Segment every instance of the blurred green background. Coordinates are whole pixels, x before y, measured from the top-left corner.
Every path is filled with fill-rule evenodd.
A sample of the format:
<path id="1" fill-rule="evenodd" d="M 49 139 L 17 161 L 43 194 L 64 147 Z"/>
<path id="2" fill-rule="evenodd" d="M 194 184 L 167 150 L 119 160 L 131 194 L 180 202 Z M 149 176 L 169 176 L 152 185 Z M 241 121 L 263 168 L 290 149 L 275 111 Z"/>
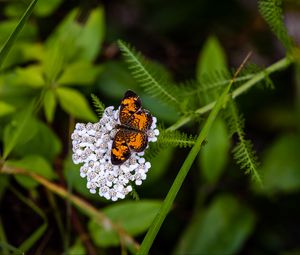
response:
<path id="1" fill-rule="evenodd" d="M 144 184 L 136 189 L 141 200 L 135 201 L 130 195 L 124 201 L 112 203 L 88 192 L 85 182 L 79 175 L 79 166 L 72 164 L 71 157 L 70 135 L 76 122 L 96 122 L 98 118 L 93 110 L 90 94 L 95 93 L 106 106 L 112 105 L 117 106 L 126 90 L 131 89 L 139 94 L 145 108 L 150 110 L 162 126 L 167 127 L 178 121 L 179 115 L 173 108 L 147 95 L 131 76 L 116 44 L 117 39 L 125 40 L 135 47 L 158 68 L 163 69 L 178 83 L 188 80 L 200 80 L 201 75 L 219 69 L 238 67 L 248 52 L 253 51 L 251 61 L 263 69 L 285 56 L 285 51 L 259 13 L 256 1 L 237 0 L 219 1 L 198 0 L 182 1 L 135 0 L 115 1 L 85 1 L 39 0 L 29 20 L 25 25 L 2 66 L 0 76 L 0 136 L 1 166 L 6 165 L 14 169 L 23 169 L 44 177 L 48 182 L 44 184 L 27 176 L 15 173 L 8 175 L 0 172 L 0 254 L 20 254 L 23 250 L 31 254 L 126 254 L 126 248 L 114 230 L 98 215 L 97 221 L 85 204 L 71 205 L 70 193 L 106 215 L 111 222 L 123 228 L 139 244 L 165 197 L 187 154 L 189 149 L 166 148 L 151 160 L 152 167 Z M 265 188 L 258 187 L 234 161 L 231 152 L 236 137 L 229 140 L 225 122 L 218 118 L 210 131 L 207 142 L 189 173 L 179 194 L 151 249 L 151 254 L 273 254 L 292 255 L 300 253 L 300 66 L 296 61 L 289 68 L 271 75 L 274 87 L 256 86 L 236 100 L 240 111 L 244 115 L 246 137 L 252 140 L 260 162 L 259 169 Z M 0 45 L 3 45 L 29 4 L 28 0 L 18 1 L 0 1 Z M 283 3 L 286 27 L 298 46 L 300 42 L 300 4 L 298 0 L 285 0 Z M 181 128 L 185 133 L 196 135 L 201 125 L 196 120 Z"/>

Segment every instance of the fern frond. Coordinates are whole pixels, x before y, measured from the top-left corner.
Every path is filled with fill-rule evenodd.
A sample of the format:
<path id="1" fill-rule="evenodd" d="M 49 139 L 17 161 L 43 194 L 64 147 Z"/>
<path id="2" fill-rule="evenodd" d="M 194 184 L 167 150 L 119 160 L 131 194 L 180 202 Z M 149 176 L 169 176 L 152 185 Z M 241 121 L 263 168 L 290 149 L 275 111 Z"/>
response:
<path id="1" fill-rule="evenodd" d="M 185 133 L 175 130 L 177 131 L 169 131 L 162 129 L 160 129 L 160 134 L 159 134 L 157 142 L 153 143 L 150 143 L 150 147 L 146 152 L 146 156 L 145 154 L 146 159 L 150 159 L 154 157 L 164 148 L 168 146 L 184 148 L 193 146 L 196 140 L 195 136 L 185 134 Z"/>
<path id="2" fill-rule="evenodd" d="M 155 97 L 159 99 L 163 102 L 167 104 L 171 104 L 177 108 L 177 109 L 181 109 L 181 101 L 176 92 L 176 86 L 172 86 L 169 81 L 168 77 L 161 72 L 157 69 L 153 68 L 149 62 L 138 52 L 132 47 L 123 41 L 119 40 L 118 45 L 132 75 L 136 80 L 140 86 L 144 88 L 145 92 L 151 96 Z"/>
<path id="3" fill-rule="evenodd" d="M 92 94 L 91 95 L 91 96 L 95 110 L 99 118 L 101 118 L 105 109 L 105 106 L 96 95 Z"/>
<path id="4" fill-rule="evenodd" d="M 260 13 L 264 18 L 270 27 L 271 29 L 287 50 L 290 51 L 293 47 L 293 43 L 290 37 L 284 24 L 284 21 L 282 9 L 282 1 L 280 0 L 259 0 L 258 4 Z"/>
<path id="5" fill-rule="evenodd" d="M 191 147 L 195 144 L 196 139 L 195 137 L 191 135 L 187 135 L 187 134 L 176 130 L 174 131 L 170 131 L 164 130 L 160 132 L 159 139 L 159 143 L 172 146 L 178 147 L 182 148 Z"/>
<path id="6" fill-rule="evenodd" d="M 183 92 L 185 97 L 193 97 L 198 96 L 200 101 L 201 101 L 202 105 L 214 100 L 217 96 L 219 91 L 222 91 L 229 83 L 231 79 L 231 77 L 228 73 L 228 72 L 214 71 L 216 72 L 208 73 L 200 77 L 200 81 L 190 81 L 183 83 L 180 84 L 180 86 L 185 88 L 185 91 Z M 250 74 L 248 75 L 242 76 L 236 79 L 236 82 L 243 82 L 248 80 L 254 76 Z M 207 98 L 203 102 L 202 98 Z"/>
<path id="7" fill-rule="evenodd" d="M 244 120 L 242 116 L 238 114 L 237 108 L 234 102 L 232 100 L 228 103 L 228 107 L 226 117 L 230 135 L 237 134 L 238 142 L 235 146 L 232 152 L 237 163 L 241 168 L 246 170 L 245 172 L 246 174 L 250 173 L 255 180 L 261 184 L 262 182 L 257 170 L 258 166 L 258 159 L 255 152 L 251 141 L 245 138 L 244 125 Z"/>

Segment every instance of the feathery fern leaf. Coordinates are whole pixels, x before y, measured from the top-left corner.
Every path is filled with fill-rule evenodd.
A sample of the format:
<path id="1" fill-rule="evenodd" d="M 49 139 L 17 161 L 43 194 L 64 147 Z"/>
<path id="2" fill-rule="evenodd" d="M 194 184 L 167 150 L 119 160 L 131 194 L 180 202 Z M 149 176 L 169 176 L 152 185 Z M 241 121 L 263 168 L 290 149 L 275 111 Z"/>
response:
<path id="1" fill-rule="evenodd" d="M 148 94 L 161 100 L 162 102 L 171 104 L 180 110 L 181 108 L 181 100 L 177 97 L 181 94 L 176 92 L 177 88 L 171 85 L 168 78 L 161 72 L 153 67 L 143 56 L 132 47 L 120 40 L 118 42 L 119 47 L 132 75 L 137 81 L 141 87 L 143 87 Z"/>
<path id="2" fill-rule="evenodd" d="M 259 10 L 261 14 L 269 25 L 271 29 L 284 46 L 289 52 L 293 47 L 293 43 L 290 37 L 284 24 L 283 14 L 281 6 L 282 6 L 282 1 L 280 0 L 259 0 L 258 4 L 259 6 Z"/>
<path id="3" fill-rule="evenodd" d="M 178 147 L 183 148 L 188 147 L 192 147 L 194 144 L 196 139 L 194 136 L 185 134 L 185 133 L 178 131 L 168 131 L 160 128 L 160 133 L 158 137 L 158 139 L 156 143 L 152 143 L 150 144 L 150 148 L 146 153 L 145 158 L 150 159 L 157 155 L 162 149 L 168 146 Z"/>
<path id="4" fill-rule="evenodd" d="M 185 133 L 176 130 L 174 131 L 161 130 L 159 137 L 159 143 L 183 148 L 188 147 L 192 147 L 194 144 L 196 139 L 194 136 L 185 134 Z"/>
<path id="5" fill-rule="evenodd" d="M 92 99 L 95 110 L 99 118 L 101 118 L 105 109 L 105 106 L 96 95 L 92 94 L 91 95 Z"/>
<path id="6" fill-rule="evenodd" d="M 244 127 L 244 120 L 242 116 L 238 114 L 237 108 L 234 102 L 232 100 L 228 102 L 227 117 L 227 121 L 230 135 L 237 134 L 238 140 L 239 140 L 232 152 L 237 163 L 241 168 L 246 170 L 246 174 L 250 173 L 257 182 L 262 183 L 262 182 L 257 170 L 258 164 L 258 159 L 255 152 L 251 141 L 245 138 Z"/>

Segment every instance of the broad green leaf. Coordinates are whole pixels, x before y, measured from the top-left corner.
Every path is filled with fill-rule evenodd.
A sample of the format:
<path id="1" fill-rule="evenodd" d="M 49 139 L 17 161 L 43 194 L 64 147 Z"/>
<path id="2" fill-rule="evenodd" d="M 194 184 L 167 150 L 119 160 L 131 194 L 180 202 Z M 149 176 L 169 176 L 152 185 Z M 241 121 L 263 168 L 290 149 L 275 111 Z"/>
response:
<path id="1" fill-rule="evenodd" d="M 255 223 L 255 217 L 252 211 L 242 204 L 242 203 L 232 196 L 228 195 L 223 195 L 216 198 L 209 207 L 205 211 L 197 213 L 192 219 L 189 225 L 183 234 L 178 246 L 175 250 L 174 254 L 237 254 L 252 231 Z"/>
<path id="2" fill-rule="evenodd" d="M 75 62 L 68 65 L 63 72 L 57 83 L 60 85 L 91 85 L 95 80 L 101 69 L 101 68 L 93 66 L 91 63 L 83 61 L 79 61 L 81 62 Z"/>
<path id="3" fill-rule="evenodd" d="M 15 114 L 11 121 L 4 129 L 4 137 L 3 139 L 4 143 L 4 147 L 3 158 L 5 159 L 11 152 L 14 148 L 15 147 L 25 143 L 26 142 L 33 136 L 34 136 L 37 130 L 36 125 L 33 118 L 32 119 L 33 106 L 32 102 L 27 109 Z"/>
<path id="4" fill-rule="evenodd" d="M 60 24 L 49 39 L 47 41 L 47 45 L 52 44 L 56 41 L 62 46 L 62 54 L 66 55 L 67 62 L 71 62 L 77 60 L 92 61 L 96 58 L 99 53 L 104 36 L 105 31 L 104 16 L 104 12 L 103 8 L 97 8 L 92 10 L 90 14 L 86 19 L 86 21 L 82 24 L 76 20 L 79 15 L 78 8 L 69 13 L 67 16 Z"/>
<path id="5" fill-rule="evenodd" d="M 300 190 L 300 159 L 299 155 L 300 141 L 300 136 L 294 135 L 284 135 L 276 140 L 267 150 L 263 156 L 262 163 L 260 171 L 262 174 L 264 186 L 263 188 L 257 187 L 258 191 L 268 193 L 287 192 L 294 192 Z"/>
<path id="6" fill-rule="evenodd" d="M 61 151 L 62 146 L 60 141 L 56 134 L 45 124 L 41 121 L 35 120 L 36 132 L 34 136 L 29 140 L 25 143 L 21 144 L 14 149 L 14 153 L 19 156 L 23 157 L 30 154 L 38 155 L 46 159 L 51 162 L 53 162 L 55 158 Z"/>
<path id="7" fill-rule="evenodd" d="M 1 117 L 8 114 L 13 113 L 15 111 L 15 107 L 14 106 L 3 101 L 0 101 L 0 117 Z"/>
<path id="8" fill-rule="evenodd" d="M 56 83 L 57 80 L 62 71 L 64 66 L 66 63 L 68 58 L 69 48 L 66 49 L 65 41 L 56 41 L 54 40 L 45 47 L 45 53 L 42 60 L 43 68 L 45 74 L 46 82 L 51 86 Z M 72 48 L 72 45 L 68 46 Z"/>
<path id="9" fill-rule="evenodd" d="M 15 28 L 9 36 L 8 38 L 3 45 L 0 51 L 0 68 L 5 58 L 9 52 L 16 40 L 18 36 L 32 12 L 37 0 L 32 0 L 30 4 L 19 21 Z"/>
<path id="10" fill-rule="evenodd" d="M 41 66 L 36 65 L 32 65 L 24 68 L 17 68 L 12 75 L 14 76 L 10 78 L 10 83 L 11 85 L 22 86 L 27 86 L 35 88 L 40 88 L 44 86 L 45 82 L 43 78 L 43 75 Z"/>
<path id="11" fill-rule="evenodd" d="M 216 37 L 212 36 L 207 39 L 199 56 L 196 70 L 197 80 L 200 81 L 202 76 L 203 75 L 211 73 L 213 71 L 219 70 L 223 70 L 227 67 L 225 53 Z"/>
<path id="12" fill-rule="evenodd" d="M 209 131 L 207 139 L 207 143 L 200 152 L 199 162 L 201 167 L 201 172 L 206 181 L 210 183 L 214 183 L 217 182 L 225 167 L 228 160 L 228 155 L 230 143 L 228 137 L 226 126 L 223 120 L 219 118 L 217 118 Z"/>
<path id="13" fill-rule="evenodd" d="M 77 91 L 73 89 L 60 87 L 56 90 L 60 104 L 65 111 L 71 115 L 78 118 L 91 121 L 96 121 L 97 119 L 96 115 L 94 114 L 89 105 L 87 101 L 83 95 Z"/>
<path id="14" fill-rule="evenodd" d="M 40 156 L 36 155 L 29 155 L 19 160 L 8 160 L 7 163 L 8 166 L 17 167 L 42 176 L 50 180 L 55 179 L 56 175 L 53 170 L 49 163 L 45 159 Z M 20 175 L 16 175 L 14 176 L 17 182 L 25 188 L 30 189 L 34 188 L 34 187 L 38 186 L 38 182 L 29 177 Z"/>
<path id="15" fill-rule="evenodd" d="M 51 123 L 53 121 L 55 113 L 56 106 L 57 102 L 56 103 L 56 98 L 55 94 L 53 90 L 50 89 L 46 91 L 44 97 L 44 103 L 43 101 L 44 106 L 44 110 L 47 121 Z"/>
<path id="16" fill-rule="evenodd" d="M 117 203 L 107 207 L 103 211 L 112 221 L 113 223 L 123 227 L 130 235 L 134 236 L 142 233 L 147 230 L 153 220 L 161 205 L 161 201 L 149 200 L 142 200 L 138 201 L 126 201 Z M 116 232 L 109 228 L 98 224 L 93 220 L 91 220 L 88 225 L 89 231 L 93 240 L 96 245 L 104 247 L 115 246 L 119 244 L 119 238 Z"/>
<path id="17" fill-rule="evenodd" d="M 102 43 L 104 39 L 105 31 L 105 25 L 104 10 L 102 7 L 98 7 L 91 12 L 90 15 L 87 20 L 83 26 L 83 28 L 79 38 L 78 39 L 78 45 L 80 50 L 79 53 L 79 58 L 85 60 L 91 61 L 95 59 L 99 53 Z"/>
<path id="18" fill-rule="evenodd" d="M 68 156 L 64 162 L 63 167 L 63 173 L 66 180 L 67 180 L 68 186 L 71 190 L 74 190 L 85 197 L 91 199 L 95 199 L 99 200 L 100 199 L 98 195 L 92 194 L 89 191 L 86 186 L 87 183 L 85 178 L 80 177 L 80 165 L 77 165 L 72 162 L 72 160 L 71 156 Z"/>

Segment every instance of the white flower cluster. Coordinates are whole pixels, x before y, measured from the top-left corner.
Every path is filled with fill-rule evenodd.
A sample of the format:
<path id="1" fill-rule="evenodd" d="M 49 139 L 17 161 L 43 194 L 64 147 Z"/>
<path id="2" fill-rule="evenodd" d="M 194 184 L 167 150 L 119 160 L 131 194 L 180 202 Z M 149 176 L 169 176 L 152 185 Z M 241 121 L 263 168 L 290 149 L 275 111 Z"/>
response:
<path id="1" fill-rule="evenodd" d="M 119 199 L 124 199 L 127 194 L 132 191 L 131 183 L 133 182 L 137 185 L 141 185 L 143 181 L 147 178 L 147 173 L 151 166 L 150 162 L 146 162 L 144 157 L 143 159 L 144 152 L 137 153 L 132 152 L 131 156 L 127 161 L 120 165 L 113 165 L 111 162 L 111 149 L 114 137 L 117 131 L 115 127 L 119 123 L 119 110 L 114 110 L 114 106 L 111 106 L 106 108 L 102 117 L 96 124 L 89 123 L 85 124 L 81 123 L 77 123 L 74 131 L 71 136 L 73 148 L 73 161 L 75 164 L 84 163 L 80 169 L 80 176 L 87 179 L 87 187 L 91 193 L 96 193 L 96 189 L 99 188 L 99 195 L 109 200 L 115 201 Z M 159 131 L 156 127 L 156 118 L 152 116 L 153 120 L 151 127 L 147 132 L 149 142 L 156 142 Z"/>

